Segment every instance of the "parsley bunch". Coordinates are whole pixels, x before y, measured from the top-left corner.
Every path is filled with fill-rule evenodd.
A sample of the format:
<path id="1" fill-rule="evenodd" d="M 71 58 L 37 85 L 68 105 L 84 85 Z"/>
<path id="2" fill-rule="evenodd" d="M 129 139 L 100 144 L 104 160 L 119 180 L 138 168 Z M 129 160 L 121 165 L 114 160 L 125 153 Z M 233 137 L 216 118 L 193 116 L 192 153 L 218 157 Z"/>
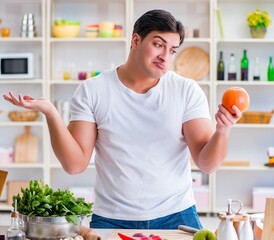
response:
<path id="1" fill-rule="evenodd" d="M 63 191 L 59 189 L 55 191 L 47 185 L 43 186 L 42 180 L 31 180 L 28 188 L 21 188 L 22 196 L 18 195 L 13 196 L 13 206 L 16 198 L 17 202 L 17 208 L 18 212 L 24 215 L 31 217 L 35 216 L 48 217 L 56 217 L 65 216 L 67 220 L 77 224 L 79 215 L 90 215 L 92 211 L 92 203 L 87 203 L 82 199 L 77 199 L 71 191 L 65 190 Z"/>

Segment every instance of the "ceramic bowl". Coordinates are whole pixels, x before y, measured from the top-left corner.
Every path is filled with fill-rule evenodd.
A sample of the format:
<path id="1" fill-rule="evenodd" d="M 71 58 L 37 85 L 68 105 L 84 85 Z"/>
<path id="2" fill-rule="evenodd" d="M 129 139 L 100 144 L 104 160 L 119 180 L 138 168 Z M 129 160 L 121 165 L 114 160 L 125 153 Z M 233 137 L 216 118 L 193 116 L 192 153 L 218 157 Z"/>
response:
<path id="1" fill-rule="evenodd" d="M 78 25 L 53 25 L 52 28 L 52 35 L 57 38 L 75 38 L 79 36 L 80 32 L 80 26 Z"/>

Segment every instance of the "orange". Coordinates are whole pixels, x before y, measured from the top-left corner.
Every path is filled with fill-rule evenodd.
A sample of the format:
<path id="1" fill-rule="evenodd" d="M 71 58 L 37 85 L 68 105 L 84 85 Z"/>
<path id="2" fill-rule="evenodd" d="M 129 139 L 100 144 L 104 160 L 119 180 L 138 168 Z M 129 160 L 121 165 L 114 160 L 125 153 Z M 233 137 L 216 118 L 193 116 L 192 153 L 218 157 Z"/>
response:
<path id="1" fill-rule="evenodd" d="M 224 92 L 222 99 L 222 104 L 230 113 L 235 114 L 234 110 L 232 108 L 233 105 L 236 105 L 240 110 L 242 112 L 246 111 L 248 109 L 250 102 L 249 94 L 247 92 L 244 88 L 238 87 L 231 87 Z"/>

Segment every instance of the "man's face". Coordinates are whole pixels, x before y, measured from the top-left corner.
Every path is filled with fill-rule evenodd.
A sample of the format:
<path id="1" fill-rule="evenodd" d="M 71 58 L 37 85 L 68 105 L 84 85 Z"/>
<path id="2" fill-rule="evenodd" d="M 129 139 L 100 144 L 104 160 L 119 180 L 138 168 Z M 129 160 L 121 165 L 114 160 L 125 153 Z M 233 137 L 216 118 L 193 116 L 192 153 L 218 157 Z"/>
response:
<path id="1" fill-rule="evenodd" d="M 138 34 L 134 34 L 132 39 L 133 47 L 135 54 L 135 58 L 136 62 L 147 77 L 149 77 L 157 79 L 164 75 L 168 71 L 170 66 L 174 59 L 179 47 L 180 37 L 178 33 L 165 33 L 156 31 L 152 31 L 154 32 L 149 33 L 145 38 L 141 40 L 141 38 Z"/>

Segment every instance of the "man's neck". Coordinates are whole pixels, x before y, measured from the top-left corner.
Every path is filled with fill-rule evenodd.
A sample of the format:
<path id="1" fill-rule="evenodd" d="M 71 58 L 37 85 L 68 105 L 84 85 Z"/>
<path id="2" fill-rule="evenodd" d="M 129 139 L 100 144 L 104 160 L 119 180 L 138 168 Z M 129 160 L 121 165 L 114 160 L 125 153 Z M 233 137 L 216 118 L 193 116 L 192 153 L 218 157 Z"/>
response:
<path id="1" fill-rule="evenodd" d="M 159 80 L 160 79 L 151 78 L 146 76 L 140 72 L 135 68 L 130 67 L 130 65 L 126 63 L 126 64 L 120 66 L 117 70 L 118 77 L 121 82 L 127 87 L 138 93 L 142 93 L 141 94 L 145 93 L 158 84 Z"/>

